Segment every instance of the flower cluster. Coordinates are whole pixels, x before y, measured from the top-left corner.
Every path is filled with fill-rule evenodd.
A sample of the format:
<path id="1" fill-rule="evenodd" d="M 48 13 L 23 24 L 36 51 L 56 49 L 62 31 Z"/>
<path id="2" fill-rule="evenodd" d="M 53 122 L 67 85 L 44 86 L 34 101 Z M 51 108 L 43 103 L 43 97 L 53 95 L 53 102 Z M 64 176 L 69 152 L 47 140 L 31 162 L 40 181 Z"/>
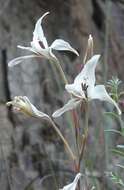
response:
<path id="1" fill-rule="evenodd" d="M 93 40 L 91 35 L 90 34 L 88 41 L 88 47 L 90 51 L 92 56 L 85 64 L 82 70 L 77 76 L 72 84 L 67 84 L 66 83 L 65 88 L 69 94 L 70 93 L 72 97 L 65 106 L 61 108 L 52 114 L 53 118 L 58 117 L 61 115 L 65 112 L 71 110 L 75 108 L 83 102 L 81 101 L 87 100 L 85 101 L 90 101 L 94 99 L 97 99 L 102 101 L 106 101 L 114 105 L 117 109 L 119 115 L 121 114 L 121 110 L 119 108 L 117 104 L 109 95 L 106 90 L 104 85 L 95 85 L 95 80 L 96 82 L 95 75 L 95 69 L 98 63 L 99 63 L 100 55 L 92 55 L 93 53 L 92 48 L 93 50 Z M 78 55 L 78 53 L 74 48 L 73 49 L 69 43 L 61 39 L 57 39 L 49 46 L 41 25 L 43 20 L 45 16 L 49 14 L 49 12 L 46 12 L 36 23 L 35 28 L 33 34 L 33 39 L 31 43 L 31 47 L 18 46 L 19 48 L 31 51 L 34 54 L 16 58 L 11 61 L 7 64 L 11 67 L 20 63 L 25 59 L 35 57 L 43 57 L 47 59 L 56 61 L 57 60 L 56 56 L 52 53 L 52 49 L 57 50 L 63 50 L 70 51 Z M 17 102 L 17 97 L 10 103 L 15 106 L 15 99 Z M 25 113 L 24 109 L 20 109 L 20 111 L 24 111 Z M 88 49 L 87 52 L 88 54 Z M 19 98 L 20 101 L 20 96 Z M 17 103 L 16 106 L 18 105 Z"/>
<path id="2" fill-rule="evenodd" d="M 100 56 L 99 54 L 93 55 L 93 39 L 91 35 L 89 35 L 88 44 L 85 55 L 83 63 L 85 63 L 80 73 L 77 75 L 72 84 L 65 84 L 66 91 L 70 94 L 70 98 L 68 102 L 64 106 L 53 113 L 51 117 L 44 113 L 38 110 L 30 101 L 27 96 L 17 96 L 11 101 L 7 102 L 7 106 L 12 105 L 14 109 L 27 115 L 41 119 L 44 119 L 50 122 L 53 127 L 60 137 L 65 145 L 74 162 L 76 159 L 76 157 L 65 138 L 63 136 L 61 132 L 58 128 L 53 119 L 60 116 L 66 112 L 74 109 L 79 106 L 84 102 L 88 104 L 91 100 L 95 100 L 95 99 L 108 102 L 114 106 L 115 106 L 119 115 L 122 113 L 117 103 L 108 93 L 104 85 L 96 85 L 96 81 L 95 72 L 96 66 L 99 64 Z M 30 47 L 18 46 L 20 48 L 32 52 L 31 55 L 22 56 L 14 59 L 8 63 L 9 68 L 17 65 L 27 58 L 31 58 L 35 57 L 44 58 L 48 60 L 53 63 L 56 63 L 55 66 L 58 64 L 58 68 L 60 69 L 60 73 L 62 73 L 64 81 L 66 81 L 66 78 L 59 62 L 57 57 L 54 55 L 53 50 L 64 51 L 69 51 L 79 56 L 78 52 L 67 42 L 61 39 L 57 39 L 49 46 L 46 38 L 43 31 L 42 24 L 43 20 L 50 12 L 46 12 L 36 23 L 33 33 L 33 39 L 30 44 Z M 75 190 L 77 186 L 79 180 L 82 175 L 81 173 L 78 173 L 75 178 L 73 182 L 68 185 L 64 186 L 61 190 Z M 74 168 L 80 168 L 80 161 L 87 137 L 87 129 L 85 135 L 84 133 L 85 138 L 83 139 L 83 143 L 84 143 L 82 147 L 78 147 L 82 151 L 80 151 L 78 167 Z M 114 80 L 116 83 L 109 82 L 109 86 L 110 85 L 120 84 L 118 80 Z M 92 190 L 95 188 L 93 186 Z M 117 93 L 117 87 L 116 90 Z"/>

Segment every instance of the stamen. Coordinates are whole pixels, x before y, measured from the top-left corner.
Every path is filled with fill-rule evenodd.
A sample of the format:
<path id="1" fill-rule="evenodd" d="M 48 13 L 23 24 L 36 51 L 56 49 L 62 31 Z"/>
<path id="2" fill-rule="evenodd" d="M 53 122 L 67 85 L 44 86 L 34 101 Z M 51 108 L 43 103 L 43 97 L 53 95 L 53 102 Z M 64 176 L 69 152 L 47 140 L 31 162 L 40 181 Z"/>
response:
<path id="1" fill-rule="evenodd" d="M 84 85 L 82 82 L 81 86 L 84 93 L 87 99 L 88 95 L 87 97 L 87 90 L 88 86 L 85 82 Z"/>

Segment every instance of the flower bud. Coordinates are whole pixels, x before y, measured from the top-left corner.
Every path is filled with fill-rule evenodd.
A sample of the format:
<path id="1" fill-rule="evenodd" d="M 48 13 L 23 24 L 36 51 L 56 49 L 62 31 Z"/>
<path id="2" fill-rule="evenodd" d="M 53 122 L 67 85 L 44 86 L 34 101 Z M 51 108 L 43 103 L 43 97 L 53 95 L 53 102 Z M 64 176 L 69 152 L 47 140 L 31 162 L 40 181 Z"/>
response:
<path id="1" fill-rule="evenodd" d="M 38 110 L 30 101 L 26 96 L 15 96 L 13 100 L 6 103 L 7 107 L 8 106 L 12 105 L 14 109 L 25 114 L 30 116 L 35 117 L 46 119 L 47 119 L 51 118 L 46 114 Z"/>

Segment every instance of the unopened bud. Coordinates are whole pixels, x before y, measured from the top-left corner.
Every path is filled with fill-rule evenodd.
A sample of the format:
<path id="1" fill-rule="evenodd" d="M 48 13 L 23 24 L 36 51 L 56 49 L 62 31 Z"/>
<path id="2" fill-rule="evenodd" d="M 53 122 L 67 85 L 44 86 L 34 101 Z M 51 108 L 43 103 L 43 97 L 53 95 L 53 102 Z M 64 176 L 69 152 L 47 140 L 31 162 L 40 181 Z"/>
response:
<path id="1" fill-rule="evenodd" d="M 46 114 L 38 110 L 30 101 L 26 96 L 15 96 L 13 100 L 6 103 L 7 107 L 8 106 L 12 105 L 14 109 L 25 114 L 30 116 L 35 117 L 46 119 L 49 119 L 49 116 Z"/>
<path id="2" fill-rule="evenodd" d="M 86 61 L 90 59 L 93 55 L 93 38 L 91 34 L 90 33 L 88 40 L 87 48 L 85 54 L 84 59 L 83 63 L 84 62 L 85 65 Z"/>

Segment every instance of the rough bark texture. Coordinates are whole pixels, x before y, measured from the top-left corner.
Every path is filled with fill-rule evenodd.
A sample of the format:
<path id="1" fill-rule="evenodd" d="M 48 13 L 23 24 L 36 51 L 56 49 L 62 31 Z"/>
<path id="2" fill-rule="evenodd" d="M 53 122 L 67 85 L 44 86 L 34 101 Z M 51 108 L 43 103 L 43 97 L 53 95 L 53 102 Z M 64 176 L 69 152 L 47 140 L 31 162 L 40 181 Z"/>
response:
<path id="1" fill-rule="evenodd" d="M 25 54 L 26 53 L 15 47 L 18 45 L 26 45 L 32 40 L 32 33 L 36 21 L 45 11 L 50 11 L 50 16 L 48 16 L 43 24 L 44 30 L 50 44 L 55 38 L 61 38 L 66 40 L 71 43 L 73 47 L 77 49 L 81 56 L 78 58 L 71 54 L 63 53 L 57 55 L 61 61 L 62 66 L 67 75 L 70 83 L 80 69 L 86 46 L 87 38 L 90 33 L 93 35 L 95 43 L 95 52 L 100 53 L 103 55 L 101 63 L 102 66 L 97 69 L 99 81 L 103 81 L 104 75 L 106 75 L 108 80 L 110 74 L 117 74 L 122 81 L 124 79 L 123 70 L 123 52 L 124 26 L 122 22 L 124 19 L 124 7 L 123 3 L 114 1 L 108 1 L 98 0 L 40 0 L 19 0 L 21 1 L 10 0 L 4 1 L 0 0 L 0 51 L 1 49 L 0 73 L 0 153 L 1 169 L 3 172 L 0 177 L 0 186 L 4 190 L 10 189 L 15 190 L 24 190 L 26 186 L 30 184 L 27 189 L 32 189 L 37 190 L 41 189 L 40 177 L 51 173 L 51 168 L 61 171 L 72 169 L 72 167 L 68 164 L 63 164 L 68 160 L 61 141 L 55 133 L 53 129 L 45 124 L 18 114 L 11 115 L 6 108 L 4 103 L 14 96 L 21 95 L 28 96 L 33 104 L 43 111 L 49 114 L 62 105 L 67 99 L 67 94 L 59 89 L 57 85 L 57 81 L 61 81 L 61 77 L 58 75 L 56 76 L 52 67 L 45 59 L 33 59 L 27 60 L 23 63 L 8 70 L 7 66 L 7 62 L 14 58 Z M 70 134 L 70 131 L 60 117 L 61 129 L 69 138 Z M 98 161 L 97 169 L 103 170 L 100 164 L 104 153 L 97 151 Z M 99 126 L 100 120 L 96 121 L 91 119 L 93 125 Z M 96 114 L 92 113 L 92 118 L 96 118 Z M 96 111 L 100 116 L 98 104 L 98 108 Z M 103 137 L 103 132 L 101 128 L 100 133 Z M 100 142 L 102 147 L 102 139 L 101 137 Z M 62 82 L 62 88 L 65 88 Z M 32 188 L 30 182 L 32 181 Z M 65 133 L 65 127 L 67 128 Z"/>

